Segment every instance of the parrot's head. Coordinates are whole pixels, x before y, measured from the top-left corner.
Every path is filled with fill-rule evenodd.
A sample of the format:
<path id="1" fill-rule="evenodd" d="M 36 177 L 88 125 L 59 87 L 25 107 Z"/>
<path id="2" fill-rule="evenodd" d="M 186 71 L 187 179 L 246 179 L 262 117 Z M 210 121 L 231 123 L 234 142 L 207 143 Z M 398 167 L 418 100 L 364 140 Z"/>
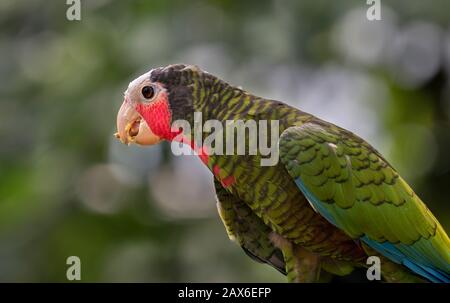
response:
<path id="1" fill-rule="evenodd" d="M 184 119 L 189 121 L 194 111 L 194 84 L 205 75 L 209 77 L 213 77 L 195 66 L 178 64 L 154 69 L 140 76 L 131 82 L 124 94 L 124 100 L 117 116 L 117 131 L 116 136 L 122 143 L 127 144 L 134 143 L 142 145 L 151 145 L 156 144 L 163 140 L 171 140 L 181 131 L 171 128 L 172 122 L 179 119 Z"/>

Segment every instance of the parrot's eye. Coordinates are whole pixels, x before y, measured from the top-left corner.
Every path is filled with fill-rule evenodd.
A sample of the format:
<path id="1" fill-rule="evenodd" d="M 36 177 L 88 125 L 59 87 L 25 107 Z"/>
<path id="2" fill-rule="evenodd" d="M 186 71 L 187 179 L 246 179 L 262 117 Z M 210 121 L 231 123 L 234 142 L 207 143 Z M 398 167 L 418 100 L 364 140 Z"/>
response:
<path id="1" fill-rule="evenodd" d="M 153 98 L 154 94 L 155 94 L 154 90 L 152 86 L 144 86 L 141 91 L 144 98 L 149 99 Z"/>

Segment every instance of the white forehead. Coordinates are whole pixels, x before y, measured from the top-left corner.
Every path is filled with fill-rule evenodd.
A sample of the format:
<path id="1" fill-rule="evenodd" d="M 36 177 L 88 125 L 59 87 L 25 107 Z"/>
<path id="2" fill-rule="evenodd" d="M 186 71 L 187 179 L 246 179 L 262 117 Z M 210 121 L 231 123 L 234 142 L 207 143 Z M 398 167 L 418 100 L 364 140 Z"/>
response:
<path id="1" fill-rule="evenodd" d="M 151 74 L 152 70 L 138 77 L 129 83 L 128 87 L 126 91 L 127 92 L 131 90 L 135 87 L 137 86 L 147 79 L 149 79 Z"/>

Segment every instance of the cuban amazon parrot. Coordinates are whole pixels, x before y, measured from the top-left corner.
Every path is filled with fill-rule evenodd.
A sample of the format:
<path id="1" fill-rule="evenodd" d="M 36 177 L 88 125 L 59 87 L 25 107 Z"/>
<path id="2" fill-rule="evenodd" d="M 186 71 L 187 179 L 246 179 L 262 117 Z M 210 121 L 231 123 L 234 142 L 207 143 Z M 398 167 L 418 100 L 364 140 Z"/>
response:
<path id="1" fill-rule="evenodd" d="M 288 280 L 294 282 L 314 282 L 325 281 L 334 275 L 346 276 L 355 268 L 367 268 L 367 258 L 372 255 L 379 258 L 382 278 L 388 282 L 450 282 L 450 240 L 440 223 L 400 175 L 377 150 L 353 133 L 281 102 L 257 97 L 240 88 L 233 86 L 195 66 L 179 64 L 153 69 L 131 82 L 124 94 L 124 101 L 117 115 L 117 137 L 126 144 L 152 145 L 164 140 L 188 143 L 213 174 L 217 199 L 217 207 L 230 239 L 240 245 L 247 254 L 257 261 L 268 264 L 287 275 Z M 276 145 L 279 161 L 274 165 L 261 165 L 262 153 L 250 154 L 208 153 L 208 149 L 194 143 L 194 126 L 190 131 L 173 126 L 173 121 L 182 120 L 194 123 L 195 112 L 202 114 L 203 121 L 214 120 L 224 124 L 228 121 L 278 121 L 277 142 L 269 142 Z M 250 145 L 247 136 L 245 146 Z"/>

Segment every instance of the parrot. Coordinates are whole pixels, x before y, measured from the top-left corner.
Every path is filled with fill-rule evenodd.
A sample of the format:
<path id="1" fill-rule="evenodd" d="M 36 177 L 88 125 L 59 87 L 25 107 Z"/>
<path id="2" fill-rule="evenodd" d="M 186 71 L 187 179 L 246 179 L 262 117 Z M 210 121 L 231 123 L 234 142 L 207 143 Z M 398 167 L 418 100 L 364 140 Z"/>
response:
<path id="1" fill-rule="evenodd" d="M 152 145 L 165 141 L 187 143 L 213 175 L 218 212 L 229 238 L 240 246 L 248 256 L 257 261 L 271 266 L 286 276 L 288 282 L 327 282 L 336 276 L 346 276 L 356 269 L 368 270 L 368 257 L 377 257 L 380 262 L 380 274 L 383 281 L 390 283 L 446 283 L 450 282 L 450 240 L 445 230 L 425 204 L 393 167 L 375 148 L 354 133 L 279 101 L 266 99 L 252 94 L 240 87 L 234 86 L 194 65 L 173 64 L 153 69 L 132 81 L 124 93 L 124 100 L 117 114 L 117 138 L 124 144 Z M 215 120 L 223 124 L 227 121 L 278 121 L 278 135 L 274 143 L 280 160 L 274 165 L 261 166 L 262 153 L 240 155 L 212 153 L 192 140 L 194 129 L 186 131 L 173 125 L 175 121 L 182 120 L 194 123 L 195 112 L 201 113 L 204 119 Z M 245 138 L 247 147 L 251 143 Z"/>

